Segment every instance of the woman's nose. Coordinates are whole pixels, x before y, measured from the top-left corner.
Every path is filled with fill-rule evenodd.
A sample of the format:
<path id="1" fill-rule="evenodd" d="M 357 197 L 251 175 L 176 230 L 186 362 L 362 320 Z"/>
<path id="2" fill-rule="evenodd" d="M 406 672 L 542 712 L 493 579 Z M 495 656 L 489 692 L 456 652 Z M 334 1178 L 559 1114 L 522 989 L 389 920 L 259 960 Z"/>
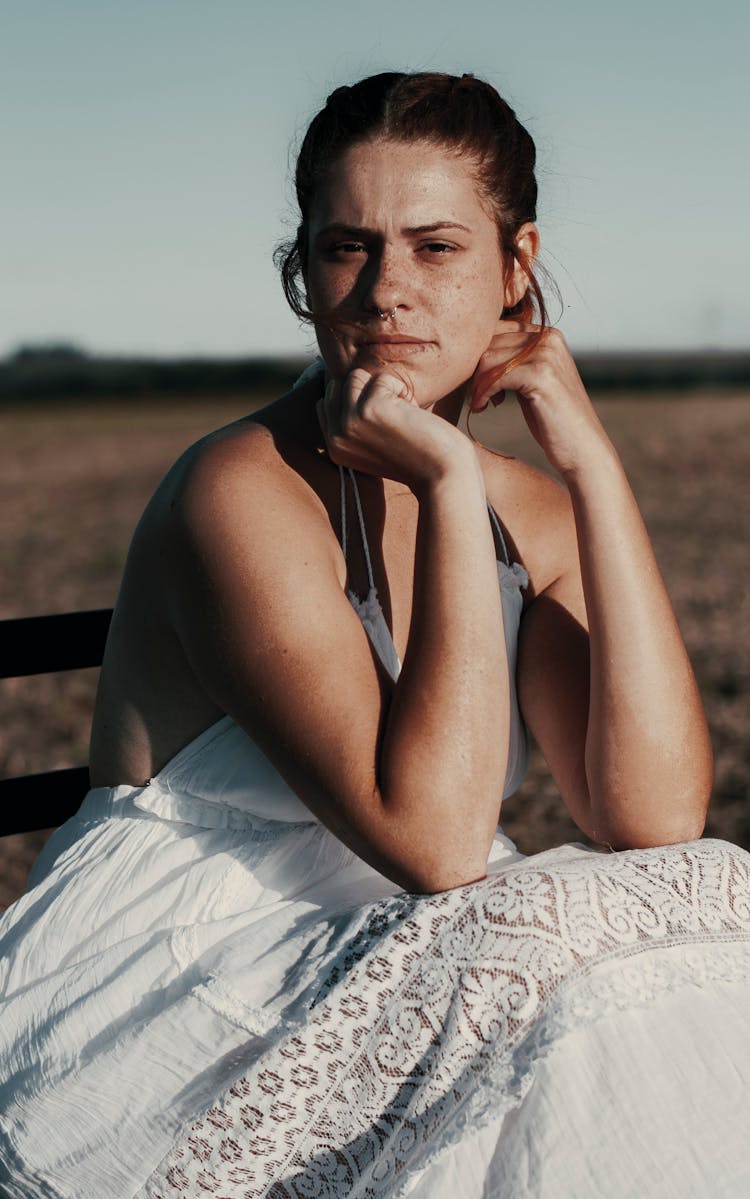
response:
<path id="1" fill-rule="evenodd" d="M 385 249 L 377 256 L 373 255 L 368 263 L 365 273 L 362 301 L 365 309 L 376 314 L 391 313 L 408 304 L 408 281 L 398 255 Z"/>

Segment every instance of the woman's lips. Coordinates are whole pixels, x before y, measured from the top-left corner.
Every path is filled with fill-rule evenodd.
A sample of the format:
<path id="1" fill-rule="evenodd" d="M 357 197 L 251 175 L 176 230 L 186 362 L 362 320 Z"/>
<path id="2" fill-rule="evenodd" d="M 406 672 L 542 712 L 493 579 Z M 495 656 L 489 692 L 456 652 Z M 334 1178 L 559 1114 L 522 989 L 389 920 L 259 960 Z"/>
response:
<path id="1" fill-rule="evenodd" d="M 401 360 L 424 352 L 435 343 L 408 335 L 395 334 L 364 336 L 360 343 L 361 347 L 386 360 Z"/>

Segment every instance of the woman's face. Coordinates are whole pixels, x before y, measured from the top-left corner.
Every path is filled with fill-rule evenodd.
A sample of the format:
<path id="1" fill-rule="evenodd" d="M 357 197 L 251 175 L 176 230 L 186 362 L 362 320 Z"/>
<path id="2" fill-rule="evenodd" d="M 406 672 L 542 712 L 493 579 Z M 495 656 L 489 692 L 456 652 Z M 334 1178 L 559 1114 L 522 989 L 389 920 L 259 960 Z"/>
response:
<path id="1" fill-rule="evenodd" d="M 497 225 L 477 191 L 470 160 L 428 142 L 397 142 L 380 138 L 356 144 L 336 161 L 317 192 L 310 216 L 306 285 L 311 309 L 335 327 L 318 326 L 318 344 L 332 376 L 343 377 L 353 365 L 372 358 L 393 362 L 412 379 L 416 402 L 428 408 L 466 383 L 495 332 L 507 296 Z"/>

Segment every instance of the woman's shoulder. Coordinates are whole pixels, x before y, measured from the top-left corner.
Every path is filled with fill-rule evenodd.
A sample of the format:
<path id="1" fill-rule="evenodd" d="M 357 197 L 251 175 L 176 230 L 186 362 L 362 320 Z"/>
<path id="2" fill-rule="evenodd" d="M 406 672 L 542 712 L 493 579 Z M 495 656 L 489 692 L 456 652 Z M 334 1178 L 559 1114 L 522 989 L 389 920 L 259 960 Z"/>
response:
<path id="1" fill-rule="evenodd" d="M 562 483 L 550 474 L 521 459 L 494 453 L 481 446 L 480 455 L 488 499 L 502 523 L 509 545 L 509 553 L 527 569 L 531 582 L 531 593 L 537 596 L 568 570 L 578 568 L 577 536 L 570 495 Z"/>
<path id="2" fill-rule="evenodd" d="M 141 535 L 163 545 L 174 539 L 199 551 L 204 543 L 221 541 L 238 553 L 252 550 L 262 564 L 264 546 L 270 554 L 300 538 L 336 542 L 330 522 L 337 484 L 329 463 L 320 461 L 296 397 L 283 397 L 266 408 L 215 431 L 192 445 L 173 466 L 161 483 L 143 516 Z"/>
<path id="3" fill-rule="evenodd" d="M 311 427 L 304 427 L 304 411 L 291 392 L 263 408 L 206 435 L 187 448 L 163 478 L 154 495 L 151 506 L 158 511 L 191 520 L 197 514 L 206 515 L 209 507 L 221 510 L 239 500 L 257 501 L 278 491 L 297 502 L 303 496 L 313 500 L 310 484 L 315 484 L 315 450 L 311 440 Z"/>
<path id="4" fill-rule="evenodd" d="M 250 415 L 206 436 L 189 448 L 166 477 L 162 485 L 169 496 L 171 509 L 183 517 L 189 517 L 197 510 L 205 512 L 207 504 L 221 507 L 223 501 L 230 503 L 241 496 L 251 499 L 263 488 L 273 487 L 277 478 L 284 474 L 284 461 L 270 429 Z"/>

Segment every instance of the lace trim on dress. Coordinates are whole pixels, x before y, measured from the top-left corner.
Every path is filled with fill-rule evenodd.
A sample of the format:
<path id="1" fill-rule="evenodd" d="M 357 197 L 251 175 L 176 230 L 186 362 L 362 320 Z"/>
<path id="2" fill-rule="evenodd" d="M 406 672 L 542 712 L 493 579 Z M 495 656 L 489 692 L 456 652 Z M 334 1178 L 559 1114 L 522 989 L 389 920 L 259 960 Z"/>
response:
<path id="1" fill-rule="evenodd" d="M 520 1103 L 533 1078 L 534 1067 L 563 1036 L 619 1008 L 648 1003 L 662 993 L 709 983 L 750 980 L 750 857 L 735 846 L 709 841 L 605 855 L 571 847 L 542 854 L 468 887 L 426 897 L 397 895 L 353 916 L 351 935 L 334 955 L 324 979 L 295 1019 L 188 1132 L 139 1194 L 139 1199 L 210 1195 L 280 1199 L 337 1195 L 399 1197 L 414 1177 L 460 1139 L 467 1126 L 477 1128 Z"/>

